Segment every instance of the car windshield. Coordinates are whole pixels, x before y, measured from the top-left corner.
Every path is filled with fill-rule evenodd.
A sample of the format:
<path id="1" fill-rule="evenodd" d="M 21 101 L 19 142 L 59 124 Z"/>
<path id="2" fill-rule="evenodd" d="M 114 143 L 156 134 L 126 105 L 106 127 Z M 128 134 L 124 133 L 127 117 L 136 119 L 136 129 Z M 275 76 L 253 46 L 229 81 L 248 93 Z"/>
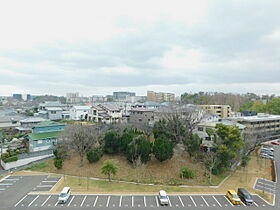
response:
<path id="1" fill-rule="evenodd" d="M 244 197 L 245 199 L 250 200 L 252 199 L 250 195 L 249 194 L 245 194 Z"/>
<path id="2" fill-rule="evenodd" d="M 167 196 L 160 196 L 161 199 L 167 199 Z"/>
<path id="3" fill-rule="evenodd" d="M 232 194 L 232 196 L 234 199 L 238 199 L 239 198 L 237 194 Z"/>
<path id="4" fill-rule="evenodd" d="M 66 197 L 68 195 L 66 193 L 62 193 L 58 196 L 61 197 Z"/>

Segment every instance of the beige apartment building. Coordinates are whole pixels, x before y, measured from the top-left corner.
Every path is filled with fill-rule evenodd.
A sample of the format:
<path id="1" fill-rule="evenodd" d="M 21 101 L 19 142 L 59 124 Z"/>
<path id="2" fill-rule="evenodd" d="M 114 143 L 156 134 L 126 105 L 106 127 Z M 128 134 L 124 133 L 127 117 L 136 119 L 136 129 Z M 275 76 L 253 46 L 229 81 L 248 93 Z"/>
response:
<path id="1" fill-rule="evenodd" d="M 147 101 L 164 102 L 174 102 L 175 100 L 175 94 L 171 93 L 160 92 L 148 91 L 147 92 Z"/>
<path id="2" fill-rule="evenodd" d="M 233 112 L 232 111 L 231 106 L 227 105 L 199 105 L 200 108 L 204 110 L 207 114 L 214 114 L 220 117 L 220 118 L 224 118 L 231 117 L 233 116 Z"/>

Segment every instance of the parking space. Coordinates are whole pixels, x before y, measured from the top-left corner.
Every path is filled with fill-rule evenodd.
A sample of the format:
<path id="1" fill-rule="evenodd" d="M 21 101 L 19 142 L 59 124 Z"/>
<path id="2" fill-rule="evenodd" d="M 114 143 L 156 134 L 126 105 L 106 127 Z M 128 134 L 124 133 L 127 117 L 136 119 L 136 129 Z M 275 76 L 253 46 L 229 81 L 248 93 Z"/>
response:
<path id="1" fill-rule="evenodd" d="M 41 183 L 34 188 L 33 189 L 32 191 L 37 192 L 46 192 L 50 191 L 61 178 L 62 177 L 46 177 L 45 179 L 41 181 Z"/>
<path id="2" fill-rule="evenodd" d="M 64 204 L 58 204 L 58 195 L 42 194 L 29 194 L 22 198 L 15 206 L 24 207 L 70 207 L 74 208 L 85 207 L 114 208 L 118 207 L 137 208 L 143 208 L 160 207 L 158 199 L 156 195 L 146 195 L 148 196 L 140 195 L 131 196 L 127 195 L 84 195 L 74 194 L 69 197 L 68 201 Z M 226 207 L 230 207 L 235 206 L 223 195 L 169 195 L 169 206 L 173 208 L 180 207 L 195 207 L 204 208 L 210 207 L 215 208 Z M 253 195 L 254 202 L 254 206 L 262 208 L 270 206 L 264 200 L 257 195 Z M 244 206 L 246 204 L 241 204 Z"/>
<path id="3" fill-rule="evenodd" d="M 4 177 L 4 178 L 0 180 L 0 194 L 2 193 L 10 187 L 17 183 L 21 178 L 22 180 L 22 176 L 8 176 Z"/>
<path id="4" fill-rule="evenodd" d="M 256 181 L 254 188 L 258 190 L 264 191 L 272 194 L 275 194 L 276 184 L 276 183 L 269 180 L 264 179 L 260 178 L 259 177 Z"/>

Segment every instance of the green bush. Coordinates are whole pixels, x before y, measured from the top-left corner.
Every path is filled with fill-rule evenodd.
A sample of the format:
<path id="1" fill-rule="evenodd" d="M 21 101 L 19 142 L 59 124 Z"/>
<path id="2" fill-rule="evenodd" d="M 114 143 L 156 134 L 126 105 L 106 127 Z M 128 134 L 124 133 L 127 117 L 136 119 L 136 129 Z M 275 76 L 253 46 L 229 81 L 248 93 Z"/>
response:
<path id="1" fill-rule="evenodd" d="M 7 151 L 6 153 L 4 153 L 1 155 L 1 159 L 5 162 L 4 160 L 10 157 L 10 155 Z"/>
<path id="2" fill-rule="evenodd" d="M 153 147 L 153 152 L 156 158 L 157 159 L 161 162 L 166 160 L 172 158 L 173 154 L 173 152 L 174 144 L 172 142 L 165 139 L 163 139 L 159 138 L 155 140 Z"/>
<path id="3" fill-rule="evenodd" d="M 63 159 L 59 158 L 55 158 L 54 161 L 54 165 L 57 169 L 61 169 L 63 166 Z"/>
<path id="4" fill-rule="evenodd" d="M 186 167 L 182 167 L 181 170 L 181 175 L 180 173 L 181 178 L 185 178 L 190 179 L 195 177 L 195 173 L 190 169 Z"/>
<path id="5" fill-rule="evenodd" d="M 3 160 L 4 159 L 2 159 L 5 163 L 17 161 L 18 159 L 18 157 L 16 156 L 13 156 L 9 157 Z"/>
<path id="6" fill-rule="evenodd" d="M 250 156 L 246 155 L 244 155 L 243 157 L 242 155 L 241 166 L 243 167 L 247 166 L 247 165 L 250 160 Z"/>
<path id="7" fill-rule="evenodd" d="M 90 163 L 96 162 L 103 156 L 104 152 L 102 147 L 99 147 L 95 148 L 91 151 L 87 153 L 87 158 Z"/>

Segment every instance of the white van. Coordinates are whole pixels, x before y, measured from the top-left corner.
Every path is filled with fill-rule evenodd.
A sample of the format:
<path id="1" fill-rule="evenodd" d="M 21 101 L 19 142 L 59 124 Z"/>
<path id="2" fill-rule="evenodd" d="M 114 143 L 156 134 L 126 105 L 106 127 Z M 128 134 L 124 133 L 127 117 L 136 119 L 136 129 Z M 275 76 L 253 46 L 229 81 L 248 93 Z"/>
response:
<path id="1" fill-rule="evenodd" d="M 166 192 L 167 191 L 161 190 L 160 189 L 158 197 L 160 205 L 168 205 L 169 203 L 169 199 Z"/>
<path id="2" fill-rule="evenodd" d="M 71 194 L 71 190 L 70 187 L 64 187 L 60 194 L 58 198 L 58 202 L 61 203 L 66 203 Z"/>

